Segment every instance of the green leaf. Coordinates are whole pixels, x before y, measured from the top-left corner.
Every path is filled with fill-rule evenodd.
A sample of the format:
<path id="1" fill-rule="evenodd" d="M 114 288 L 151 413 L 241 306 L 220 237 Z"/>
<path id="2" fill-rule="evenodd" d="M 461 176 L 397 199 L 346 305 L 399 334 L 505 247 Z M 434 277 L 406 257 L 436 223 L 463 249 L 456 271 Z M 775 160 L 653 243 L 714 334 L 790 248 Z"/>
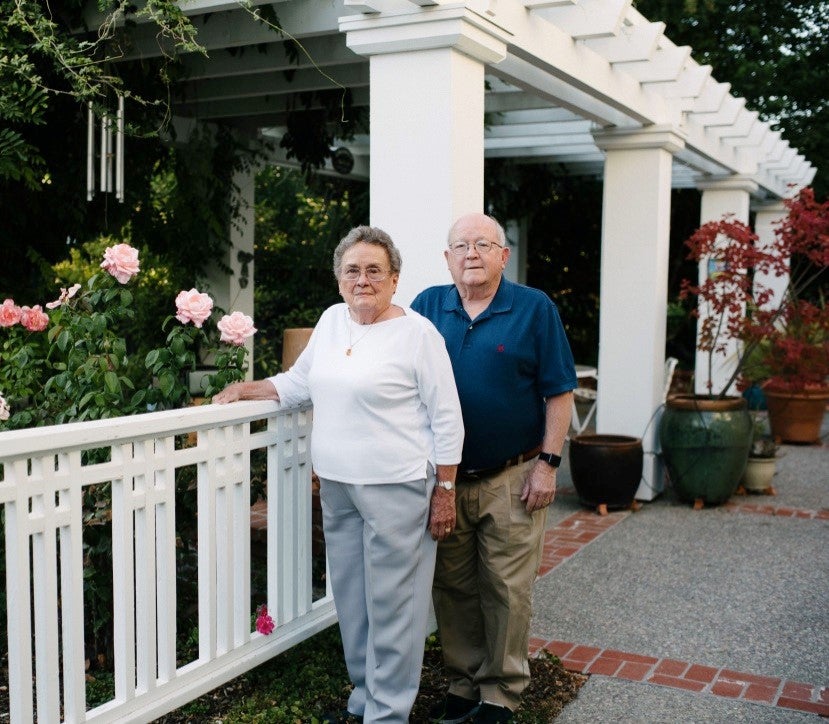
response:
<path id="1" fill-rule="evenodd" d="M 176 385 L 176 378 L 172 373 L 165 371 L 159 376 L 159 387 L 166 398 L 169 397 Z"/>
<path id="2" fill-rule="evenodd" d="M 64 352 L 71 342 L 72 337 L 68 329 L 64 329 L 58 336 L 57 341 L 57 345 L 61 352 Z"/>
<path id="3" fill-rule="evenodd" d="M 120 393 L 121 389 L 121 384 L 117 374 L 112 371 L 107 371 L 104 376 L 104 381 L 107 388 L 111 393 L 116 394 Z"/>

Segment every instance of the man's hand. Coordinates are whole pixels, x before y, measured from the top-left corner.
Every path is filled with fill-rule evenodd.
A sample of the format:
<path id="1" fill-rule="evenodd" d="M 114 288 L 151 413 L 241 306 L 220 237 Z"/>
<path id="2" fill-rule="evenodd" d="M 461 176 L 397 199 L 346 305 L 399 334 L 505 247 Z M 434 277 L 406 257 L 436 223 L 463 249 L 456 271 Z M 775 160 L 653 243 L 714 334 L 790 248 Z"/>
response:
<path id="1" fill-rule="evenodd" d="M 526 509 L 529 514 L 543 508 L 552 503 L 555 497 L 557 470 L 539 459 L 530 470 L 525 481 L 520 498 L 526 505 Z"/>

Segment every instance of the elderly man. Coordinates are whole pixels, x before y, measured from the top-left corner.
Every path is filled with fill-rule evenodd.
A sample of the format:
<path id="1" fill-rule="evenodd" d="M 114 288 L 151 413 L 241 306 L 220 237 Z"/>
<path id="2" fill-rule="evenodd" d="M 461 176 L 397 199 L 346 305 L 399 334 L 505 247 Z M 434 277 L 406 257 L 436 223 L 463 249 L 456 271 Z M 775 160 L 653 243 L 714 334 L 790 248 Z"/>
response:
<path id="1" fill-rule="evenodd" d="M 541 555 L 547 507 L 555 498 L 557 469 L 570 420 L 572 391 L 578 385 L 572 354 L 556 307 L 544 293 L 503 279 L 503 272 L 510 254 L 502 226 L 490 216 L 470 213 L 457 220 L 448 233 L 448 249 L 444 252 L 454 284 L 425 289 L 414 301 L 411 307 L 431 320 L 445 338 L 459 394 L 466 433 L 456 490 L 457 523 L 453 534 L 439 544 L 433 598 L 450 686 L 447 698 L 432 713 L 433 722 L 509 722 L 529 681 L 528 644 L 532 588 Z"/>

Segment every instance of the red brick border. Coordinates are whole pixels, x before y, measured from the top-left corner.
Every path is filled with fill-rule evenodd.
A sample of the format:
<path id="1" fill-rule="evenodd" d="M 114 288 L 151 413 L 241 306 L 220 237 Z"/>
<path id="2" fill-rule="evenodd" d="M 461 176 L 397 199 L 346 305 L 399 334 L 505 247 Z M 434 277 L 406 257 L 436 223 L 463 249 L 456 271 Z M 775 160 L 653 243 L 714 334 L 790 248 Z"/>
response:
<path id="1" fill-rule="evenodd" d="M 737 503 L 728 501 L 722 507 L 730 512 L 741 513 L 749 513 L 769 515 L 783 517 L 790 517 L 802 519 L 810 519 L 829 520 L 829 509 L 815 510 L 793 508 L 785 506 L 775 506 L 766 504 L 748 503 Z"/>
<path id="2" fill-rule="evenodd" d="M 759 675 L 682 661 L 608 649 L 555 640 L 548 641 L 535 637 L 530 640 L 530 656 L 535 655 L 544 650 L 556 655 L 567 669 L 585 674 L 606 676 L 614 678 L 680 689 L 727 698 L 829 716 L 829 688 L 801 682 L 790 681 L 776 677 Z"/>
<path id="3" fill-rule="evenodd" d="M 533 636 L 530 640 L 530 656 L 535 655 L 544 649 L 556 655 L 567 669 L 585 674 L 598 675 L 680 689 L 727 698 L 829 716 L 829 687 L 820 686 L 681 661 L 555 640 L 547 641 Z M 542 560 L 538 573 L 539 577 L 547 574 L 629 515 L 629 510 L 601 516 L 591 511 L 579 511 L 546 532 Z M 728 502 L 723 507 L 732 512 L 772 515 L 809 519 L 829 520 L 829 510 L 815 511 L 768 505 Z"/>
<path id="4" fill-rule="evenodd" d="M 541 563 L 538 572 L 539 577 L 543 576 L 578 552 L 584 547 L 598 538 L 609 529 L 629 515 L 629 511 L 611 513 L 605 516 L 600 516 L 593 512 L 581 511 L 566 518 L 553 528 L 546 530 Z"/>

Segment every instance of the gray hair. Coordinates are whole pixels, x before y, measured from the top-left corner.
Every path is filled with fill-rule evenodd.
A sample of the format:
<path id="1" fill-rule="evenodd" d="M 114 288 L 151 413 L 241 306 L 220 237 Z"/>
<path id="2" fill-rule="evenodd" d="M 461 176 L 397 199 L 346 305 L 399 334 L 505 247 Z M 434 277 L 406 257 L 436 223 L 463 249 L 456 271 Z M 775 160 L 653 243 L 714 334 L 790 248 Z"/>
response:
<path id="1" fill-rule="evenodd" d="M 384 248 L 389 259 L 391 273 L 399 274 L 402 266 L 402 259 L 399 251 L 388 234 L 384 231 L 376 227 L 366 226 L 359 226 L 350 230 L 346 236 L 341 239 L 333 254 L 333 269 L 335 277 L 339 281 L 343 257 L 346 251 L 358 243 L 364 243 L 376 245 Z"/>

